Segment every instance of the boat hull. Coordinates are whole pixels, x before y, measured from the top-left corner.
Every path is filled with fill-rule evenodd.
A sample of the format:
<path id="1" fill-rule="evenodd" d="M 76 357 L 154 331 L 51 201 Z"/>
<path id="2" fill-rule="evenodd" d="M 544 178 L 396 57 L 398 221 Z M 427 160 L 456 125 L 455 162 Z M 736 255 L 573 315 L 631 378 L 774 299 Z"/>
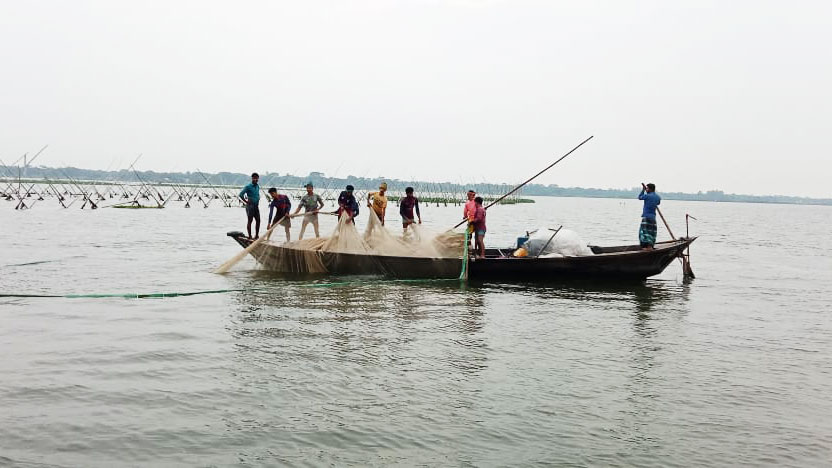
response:
<path id="1" fill-rule="evenodd" d="M 637 246 L 591 247 L 595 255 L 568 257 L 515 258 L 507 254 L 514 249 L 488 249 L 484 258 L 468 261 L 468 276 L 472 279 L 489 279 L 556 280 L 578 278 L 603 278 L 640 280 L 659 274 L 693 242 L 695 238 L 686 239 L 657 243 L 655 249 L 643 250 Z M 395 278 L 458 278 L 462 270 L 462 258 L 441 258 L 403 257 L 317 251 L 302 251 L 264 242 L 255 247 L 251 253 L 265 269 L 283 273 L 310 274 L 369 275 L 382 275 Z M 239 231 L 227 233 L 244 248 L 254 242 Z"/>

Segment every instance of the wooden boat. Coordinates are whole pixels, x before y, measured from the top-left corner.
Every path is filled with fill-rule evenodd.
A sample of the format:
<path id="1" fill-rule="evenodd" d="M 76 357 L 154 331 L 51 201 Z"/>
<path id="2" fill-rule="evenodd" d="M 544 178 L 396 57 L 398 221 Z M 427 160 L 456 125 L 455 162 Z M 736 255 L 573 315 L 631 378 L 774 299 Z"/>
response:
<path id="1" fill-rule="evenodd" d="M 563 257 L 512 257 L 513 247 L 502 249 L 487 249 L 485 258 L 469 259 L 467 267 L 469 279 L 537 279 L 542 280 L 580 278 L 599 278 L 641 280 L 659 274 L 697 238 L 693 237 L 657 243 L 654 249 L 643 250 L 637 245 L 607 247 L 589 246 L 594 255 Z M 262 242 L 251 251 L 252 255 L 265 269 L 286 273 L 308 274 L 312 273 L 380 275 L 396 278 L 458 278 L 462 270 L 462 258 L 440 258 L 406 257 L 300 250 L 266 242 Z M 248 247 L 253 241 L 238 231 L 226 233 L 244 248 Z M 317 268 L 309 269 L 309 255 L 313 252 Z"/>

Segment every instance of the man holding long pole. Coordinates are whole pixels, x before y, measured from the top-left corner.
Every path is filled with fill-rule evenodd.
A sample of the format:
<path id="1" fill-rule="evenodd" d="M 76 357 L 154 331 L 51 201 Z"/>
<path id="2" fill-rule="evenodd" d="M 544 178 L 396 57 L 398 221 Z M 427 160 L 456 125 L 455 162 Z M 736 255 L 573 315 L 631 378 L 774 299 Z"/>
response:
<path id="1" fill-rule="evenodd" d="M 637 199 L 644 201 L 639 236 L 640 245 L 643 250 L 648 250 L 653 249 L 656 241 L 657 232 L 656 211 L 661 201 L 661 197 L 655 192 L 655 186 L 652 182 L 644 185 L 642 190 Z"/>

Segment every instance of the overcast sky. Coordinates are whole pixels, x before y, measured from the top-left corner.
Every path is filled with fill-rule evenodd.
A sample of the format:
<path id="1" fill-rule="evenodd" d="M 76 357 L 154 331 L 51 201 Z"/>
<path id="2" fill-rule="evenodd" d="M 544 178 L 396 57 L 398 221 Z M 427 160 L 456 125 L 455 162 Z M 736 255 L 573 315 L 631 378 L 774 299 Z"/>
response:
<path id="1" fill-rule="evenodd" d="M 565 186 L 624 188 L 653 180 L 662 191 L 723 190 L 727 192 L 832 197 L 832 133 L 832 1 L 815 1 L 527 1 L 423 0 L 247 2 L 189 1 L 0 1 L 0 158 L 7 163 L 50 144 L 36 164 L 103 169 L 124 169 L 141 152 L 140 170 L 310 173 L 461 182 L 516 182 L 531 176 L 591 134 L 596 137 L 537 181 Z"/>

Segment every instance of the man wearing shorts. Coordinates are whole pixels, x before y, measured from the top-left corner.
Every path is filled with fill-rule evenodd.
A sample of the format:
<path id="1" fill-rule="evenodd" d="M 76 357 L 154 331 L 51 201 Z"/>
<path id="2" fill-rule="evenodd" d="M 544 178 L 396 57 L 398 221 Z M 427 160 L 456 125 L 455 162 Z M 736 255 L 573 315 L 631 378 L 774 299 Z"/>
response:
<path id="1" fill-rule="evenodd" d="M 276 224 L 279 222 L 285 228 L 286 242 L 290 242 L 290 235 L 291 219 L 289 218 L 289 214 L 291 207 L 291 202 L 288 196 L 278 193 L 276 187 L 268 188 L 268 192 L 271 197 L 271 200 L 269 206 L 268 228 L 272 228 L 272 221 Z"/>
<path id="2" fill-rule="evenodd" d="M 295 214 L 299 212 L 301 208 L 304 208 L 306 214 L 304 215 L 300 232 L 299 239 L 302 239 L 306 228 L 310 222 L 313 226 L 316 238 L 320 237 L 319 234 L 318 211 L 325 206 L 321 197 L 313 192 L 313 184 L 310 182 L 305 185 L 307 193 L 301 198 L 300 203 L 295 212 Z"/>
<path id="3" fill-rule="evenodd" d="M 247 217 L 247 227 L 248 237 L 252 238 L 251 233 L 251 228 L 252 220 L 256 220 L 255 235 L 253 239 L 257 239 L 259 235 L 260 222 L 259 201 L 260 196 L 259 177 L 258 173 L 252 173 L 251 178 L 251 183 L 244 187 L 239 194 L 239 197 L 245 206 Z"/>
<path id="4" fill-rule="evenodd" d="M 482 205 L 483 201 L 482 197 L 475 197 L 475 208 L 469 218 L 470 225 L 472 226 L 474 235 L 475 236 L 476 250 L 480 258 L 484 258 L 485 252 L 484 237 L 486 233 L 486 211 Z"/>

